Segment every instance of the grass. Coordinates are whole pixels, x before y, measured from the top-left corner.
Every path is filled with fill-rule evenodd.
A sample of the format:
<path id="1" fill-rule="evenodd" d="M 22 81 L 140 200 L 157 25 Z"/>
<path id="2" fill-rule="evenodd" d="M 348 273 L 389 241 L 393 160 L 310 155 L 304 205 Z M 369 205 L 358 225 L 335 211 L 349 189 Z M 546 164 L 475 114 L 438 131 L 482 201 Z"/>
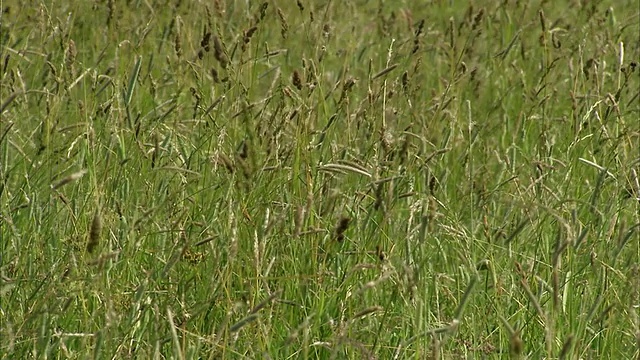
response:
<path id="1" fill-rule="evenodd" d="M 634 1 L 568 2 L 481 2 L 477 4 L 338 1 L 259 2 L 109 1 L 104 2 L 2 1 L 0 114 L 0 304 L 1 358 L 354 359 L 457 359 L 461 358 L 586 359 L 640 358 L 640 177 L 640 48 L 638 7 Z"/>

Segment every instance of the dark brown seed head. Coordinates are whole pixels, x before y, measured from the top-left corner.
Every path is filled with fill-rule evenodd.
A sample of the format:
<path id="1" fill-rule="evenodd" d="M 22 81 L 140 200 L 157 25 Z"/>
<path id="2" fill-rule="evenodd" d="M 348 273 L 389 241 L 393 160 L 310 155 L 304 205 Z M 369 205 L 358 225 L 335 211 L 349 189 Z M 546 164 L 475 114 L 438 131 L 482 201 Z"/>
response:
<path id="1" fill-rule="evenodd" d="M 257 29 L 257 26 L 253 26 L 245 31 L 244 33 L 243 40 L 244 43 L 247 44 L 249 43 L 251 38 Z"/>
<path id="2" fill-rule="evenodd" d="M 346 216 L 342 216 L 339 220 L 334 231 L 334 239 L 340 242 L 344 240 L 344 233 L 347 229 L 352 219 Z"/>
<path id="3" fill-rule="evenodd" d="M 302 90 L 303 85 L 302 82 L 299 72 L 296 70 L 295 69 L 292 75 L 292 80 L 293 84 L 298 90 Z"/>
<path id="4" fill-rule="evenodd" d="M 220 79 L 217 70 L 214 68 L 212 68 L 211 71 L 211 75 L 215 83 L 219 83 L 220 81 Z"/>
<path id="5" fill-rule="evenodd" d="M 331 28 L 329 24 L 324 24 L 323 27 L 323 34 L 326 38 L 330 37 L 331 32 Z"/>
<path id="6" fill-rule="evenodd" d="M 266 15 L 266 11 L 269 5 L 269 3 L 268 2 L 264 2 L 263 4 L 262 2 L 259 12 L 259 17 L 255 20 L 257 20 L 256 23 L 262 21 Z"/>
<path id="7" fill-rule="evenodd" d="M 288 35 L 289 26 L 284 15 L 284 14 L 280 8 L 277 8 L 277 13 L 281 23 L 281 35 L 283 39 L 286 39 Z"/>
<path id="8" fill-rule="evenodd" d="M 229 62 L 229 60 L 224 50 L 223 44 L 222 43 L 218 37 L 219 36 L 215 36 L 213 37 L 214 43 L 214 55 L 215 57 L 223 68 L 226 68 Z"/>
<path id="9" fill-rule="evenodd" d="M 203 36 L 203 37 L 201 41 L 201 47 L 205 50 L 203 51 L 209 52 L 210 50 L 210 41 L 212 34 L 210 31 L 206 31 Z"/>

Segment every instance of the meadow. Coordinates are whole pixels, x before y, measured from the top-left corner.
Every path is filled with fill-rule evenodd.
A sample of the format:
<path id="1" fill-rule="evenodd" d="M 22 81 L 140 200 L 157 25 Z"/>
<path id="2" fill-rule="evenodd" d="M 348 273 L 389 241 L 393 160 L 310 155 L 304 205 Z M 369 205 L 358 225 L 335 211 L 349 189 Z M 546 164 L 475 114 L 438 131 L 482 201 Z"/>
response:
<path id="1" fill-rule="evenodd" d="M 106 0 L 77 1 L 2 0 L 0 34 L 0 359 L 640 359 L 640 11 L 637 1 L 269 1 Z"/>

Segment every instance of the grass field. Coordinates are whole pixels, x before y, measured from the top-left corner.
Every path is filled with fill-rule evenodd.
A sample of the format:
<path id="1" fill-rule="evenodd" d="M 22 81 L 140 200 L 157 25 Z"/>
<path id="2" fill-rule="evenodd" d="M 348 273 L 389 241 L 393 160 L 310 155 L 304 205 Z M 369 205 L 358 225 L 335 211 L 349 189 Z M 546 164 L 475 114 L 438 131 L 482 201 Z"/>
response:
<path id="1" fill-rule="evenodd" d="M 288 1 L 3 1 L 0 35 L 0 354 L 2 359 L 567 359 L 640 359 L 640 12 L 637 1 L 473 1 Z"/>

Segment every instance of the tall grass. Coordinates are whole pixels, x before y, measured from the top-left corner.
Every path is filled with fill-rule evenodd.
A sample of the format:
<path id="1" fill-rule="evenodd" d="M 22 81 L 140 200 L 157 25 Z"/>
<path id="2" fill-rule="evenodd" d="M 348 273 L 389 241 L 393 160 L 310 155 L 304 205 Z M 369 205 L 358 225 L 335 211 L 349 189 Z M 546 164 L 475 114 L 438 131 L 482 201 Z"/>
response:
<path id="1" fill-rule="evenodd" d="M 0 114 L 0 306 L 2 358 L 222 358 L 423 359 L 494 358 L 627 359 L 640 357 L 639 283 L 640 171 L 640 21 L 636 2 L 481 2 L 477 4 L 327 1 L 267 2 L 111 1 L 101 2 L 2 1 Z"/>

